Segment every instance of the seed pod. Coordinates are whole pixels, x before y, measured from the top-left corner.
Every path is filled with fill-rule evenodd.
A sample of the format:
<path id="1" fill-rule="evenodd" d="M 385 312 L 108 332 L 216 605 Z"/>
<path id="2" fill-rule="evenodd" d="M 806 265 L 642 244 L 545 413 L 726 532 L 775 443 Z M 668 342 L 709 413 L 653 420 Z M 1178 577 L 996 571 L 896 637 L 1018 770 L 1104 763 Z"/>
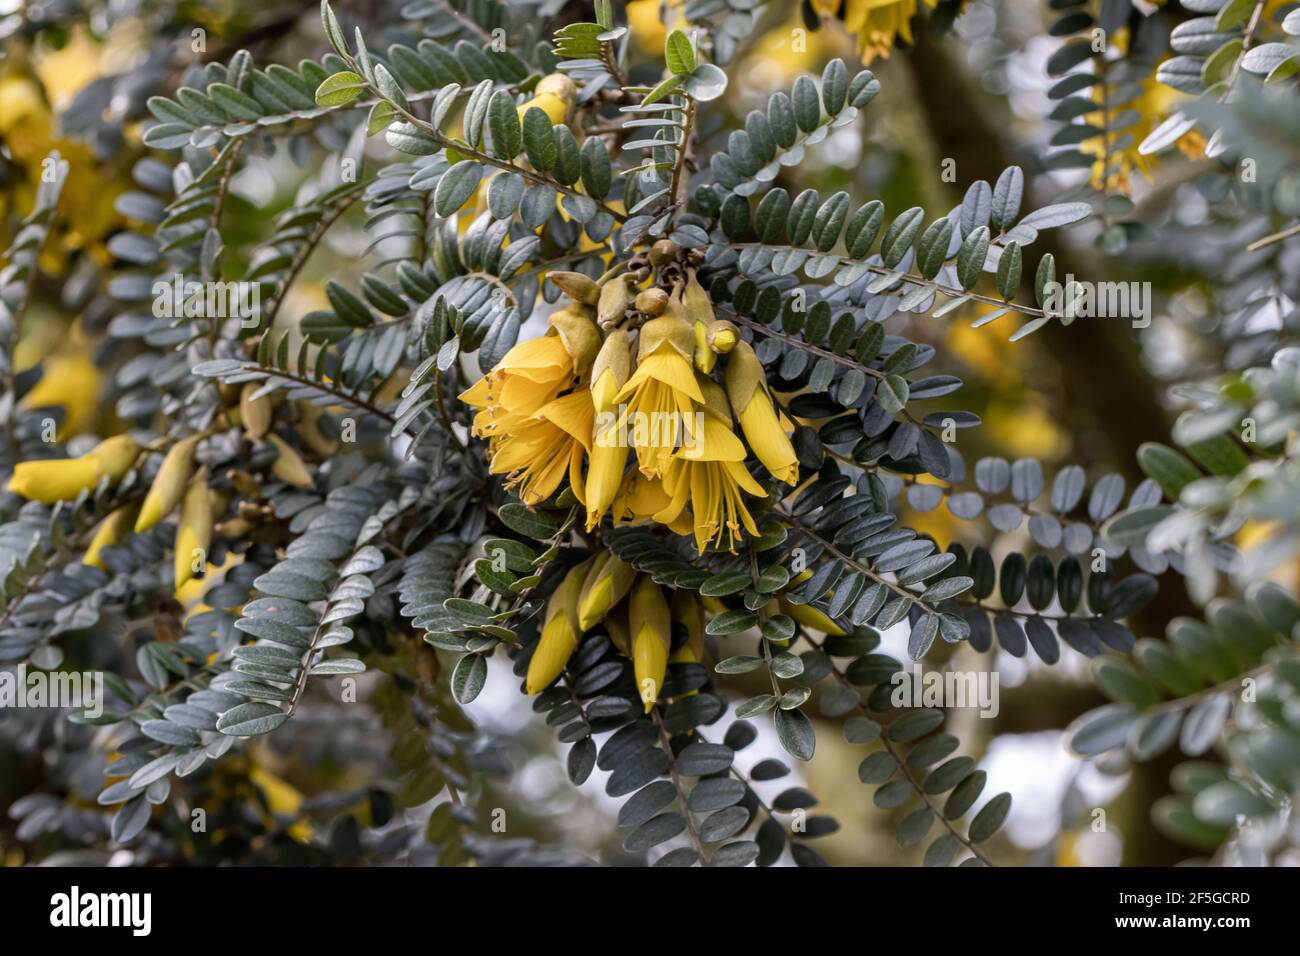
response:
<path id="1" fill-rule="evenodd" d="M 655 287 L 641 292 L 636 296 L 635 307 L 640 311 L 648 316 L 655 317 L 662 315 L 668 305 L 669 295 L 665 290 Z"/>
<path id="2" fill-rule="evenodd" d="M 270 433 L 266 436 L 268 442 L 276 448 L 278 454 L 272 466 L 273 475 L 280 480 L 300 488 L 312 488 L 314 483 L 312 476 L 302 459 L 295 450 L 274 433 Z"/>
<path id="3" fill-rule="evenodd" d="M 597 310 L 597 320 L 602 329 L 608 329 L 622 321 L 631 303 L 631 294 L 625 279 L 620 276 L 607 281 L 600 289 Z"/>
<path id="4" fill-rule="evenodd" d="M 262 439 L 269 430 L 273 415 L 273 406 L 270 394 L 256 395 L 261 387 L 258 383 L 249 382 L 242 387 L 240 398 L 240 417 L 245 430 L 249 437 L 255 441 Z"/>
<path id="5" fill-rule="evenodd" d="M 547 279 L 574 301 L 589 306 L 595 306 L 601 297 L 602 290 L 591 278 L 581 273 L 569 271 L 552 271 L 547 274 Z"/>
<path id="6" fill-rule="evenodd" d="M 213 505 L 211 492 L 208 485 L 206 469 L 201 469 L 191 482 L 185 494 L 176 535 L 174 566 L 176 591 L 193 578 L 202 574 L 206 567 L 208 550 L 210 545 L 213 521 L 212 513 Z"/>
<path id="7" fill-rule="evenodd" d="M 175 443 L 166 454 L 149 491 L 143 503 L 135 524 L 136 533 L 142 532 L 154 526 L 170 514 L 181 501 L 194 470 L 194 460 L 196 448 L 201 436 L 196 435 Z"/>

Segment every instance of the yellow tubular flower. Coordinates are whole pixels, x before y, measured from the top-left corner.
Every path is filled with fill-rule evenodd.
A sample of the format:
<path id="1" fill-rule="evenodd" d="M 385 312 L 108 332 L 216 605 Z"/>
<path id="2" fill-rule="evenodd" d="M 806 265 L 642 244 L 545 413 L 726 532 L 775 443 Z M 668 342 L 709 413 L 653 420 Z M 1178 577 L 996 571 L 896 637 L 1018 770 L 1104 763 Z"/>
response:
<path id="1" fill-rule="evenodd" d="M 57 432 L 60 439 L 92 429 L 100 410 L 99 393 L 102 377 L 101 373 L 86 353 L 68 355 L 51 355 L 44 360 L 42 378 L 23 396 L 22 408 L 61 407 L 66 411 L 65 420 Z"/>
<path id="2" fill-rule="evenodd" d="M 180 502 L 193 472 L 195 450 L 201 436 L 196 435 L 175 443 L 165 456 L 152 485 L 143 503 L 134 528 L 136 533 L 143 532 L 163 520 Z"/>
<path id="3" fill-rule="evenodd" d="M 620 433 L 629 435 L 636 448 L 640 470 L 649 477 L 661 477 L 676 446 L 695 443 L 695 405 L 704 401 L 692 367 L 694 332 L 682 314 L 680 299 L 674 295 L 666 314 L 645 323 L 640 332 L 637 370 L 615 397 L 615 402 L 623 405 L 619 418 Z"/>
<path id="4" fill-rule="evenodd" d="M 671 620 L 669 607 L 659 587 L 647 576 L 640 576 L 632 590 L 629 608 L 629 627 L 636 684 L 646 713 L 652 709 L 662 689 L 671 643 Z"/>
<path id="5" fill-rule="evenodd" d="M 531 508 L 551 496 L 568 473 L 571 488 L 580 502 L 586 501 L 585 484 L 581 468 L 584 451 L 590 451 L 594 420 L 594 414 L 590 393 L 583 388 L 544 405 L 533 419 L 521 425 L 512 433 L 494 441 L 491 451 L 490 473 L 508 475 L 507 486 L 519 486 L 520 499 Z"/>
<path id="6" fill-rule="evenodd" d="M 489 373 L 459 396 L 462 401 L 479 410 L 473 421 L 473 435 L 480 437 L 491 437 L 507 434 L 537 414 L 542 407 L 556 398 L 589 368 L 600 346 L 600 336 L 587 308 L 574 304 L 551 315 L 548 335 L 516 344 Z"/>
<path id="7" fill-rule="evenodd" d="M 176 591 L 199 574 L 195 569 L 196 564 L 206 567 L 213 523 L 212 514 L 212 496 L 208 485 L 206 471 L 201 470 L 191 482 L 185 494 L 175 540 L 174 570 Z"/>
<path id="8" fill-rule="evenodd" d="M 737 341 L 728 359 L 725 378 L 728 397 L 741 425 L 742 430 L 755 455 L 775 478 L 793 486 L 797 481 L 799 468 L 796 454 L 776 412 L 768 391 L 762 367 L 748 342 Z"/>
<path id="9" fill-rule="evenodd" d="M 587 531 L 594 530 L 613 501 L 622 483 L 628 455 L 628 445 L 618 427 L 615 411 L 615 397 L 630 376 L 630 347 L 628 333 L 616 330 L 607 337 L 592 367 L 590 390 L 596 417 L 586 481 L 587 507 Z"/>
<path id="10" fill-rule="evenodd" d="M 709 295 L 697 280 L 694 271 L 691 271 L 683 295 L 683 306 L 686 318 L 692 325 L 695 341 L 693 358 L 696 369 L 706 374 L 712 372 L 717 360 L 717 355 L 709 346 L 709 331 L 715 317 Z"/>
<path id="11" fill-rule="evenodd" d="M 876 56 L 888 58 L 898 38 L 909 44 L 913 41 L 910 21 L 917 12 L 917 0 L 844 0 L 844 20 L 846 30 L 856 36 L 863 65 L 869 65 Z"/>
<path id="12" fill-rule="evenodd" d="M 16 463 L 7 489 L 28 499 L 50 504 L 74 498 L 84 490 L 93 490 L 104 477 L 117 482 L 130 468 L 140 453 L 140 445 L 128 436 L 122 435 L 107 439 L 79 458 L 42 460 Z"/>
<path id="13" fill-rule="evenodd" d="M 758 534 L 757 528 L 741 497 L 741 490 L 757 496 L 765 496 L 765 490 L 744 467 L 745 448 L 730 428 L 730 412 L 721 388 L 711 381 L 701 377 L 700 386 L 709 401 L 702 416 L 703 428 L 698 441 L 684 447 L 674 454 L 663 477 L 663 488 L 670 502 L 653 517 L 666 525 L 682 517 L 689 503 L 697 548 L 702 553 L 711 545 L 721 545 L 725 537 L 727 549 L 733 551 L 742 529 L 753 535 Z"/>
<path id="14" fill-rule="evenodd" d="M 531 695 L 536 694 L 550 685 L 562 672 L 577 646 L 582 632 L 579 627 L 577 609 L 580 592 L 593 560 L 589 559 L 570 570 L 548 602 L 541 636 L 530 660 L 526 678 L 526 692 Z"/>
<path id="15" fill-rule="evenodd" d="M 100 556 L 102 551 L 106 547 L 120 544 L 133 527 L 136 505 L 127 505 L 112 512 L 101 522 L 85 552 L 82 562 L 87 565 L 103 569 L 105 567 Z"/>
<path id="16" fill-rule="evenodd" d="M 610 610 L 626 596 L 635 577 L 635 569 L 610 552 L 602 552 L 596 558 L 584 583 L 579 601 L 578 618 L 580 630 L 584 632 L 603 620 Z"/>
<path id="17" fill-rule="evenodd" d="M 553 73 L 540 80 L 535 88 L 533 97 L 518 107 L 518 117 L 521 124 L 528 109 L 535 107 L 541 109 L 555 126 L 566 123 L 572 106 L 576 99 L 577 87 L 573 80 L 563 73 Z"/>

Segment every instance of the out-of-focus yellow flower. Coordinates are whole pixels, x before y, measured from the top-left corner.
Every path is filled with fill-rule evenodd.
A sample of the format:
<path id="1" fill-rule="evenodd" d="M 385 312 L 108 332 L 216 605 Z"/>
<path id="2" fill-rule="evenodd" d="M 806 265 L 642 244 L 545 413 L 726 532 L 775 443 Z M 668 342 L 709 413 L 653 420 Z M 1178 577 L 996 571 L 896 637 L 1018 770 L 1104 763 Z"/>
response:
<path id="1" fill-rule="evenodd" d="M 729 356 L 726 373 L 727 395 L 740 421 L 742 430 L 756 456 L 774 477 L 792 486 L 796 484 L 799 470 L 796 453 L 776 412 L 767 387 L 762 367 L 749 344 L 739 340 Z"/>
<path id="2" fill-rule="evenodd" d="M 1091 185 L 1097 190 L 1128 193 L 1131 175 L 1135 171 L 1150 179 L 1156 162 L 1156 156 L 1139 153 L 1139 146 L 1149 134 L 1177 109 L 1178 103 L 1192 98 L 1157 81 L 1153 73 L 1141 79 L 1141 91 L 1137 97 L 1126 103 L 1112 103 L 1109 110 L 1100 110 L 1084 117 L 1085 121 L 1107 131 L 1086 141 L 1080 147 L 1081 152 L 1095 157 L 1091 174 Z M 1182 135 L 1175 143 L 1178 149 L 1191 160 L 1204 158 L 1205 139 L 1199 131 L 1192 129 Z M 1131 110 L 1135 114 L 1131 123 L 1121 126 L 1112 125 L 1117 113 L 1128 114 Z M 1093 90 L 1093 99 L 1099 103 L 1112 91 L 1099 84 Z"/>
<path id="3" fill-rule="evenodd" d="M 1070 436 L 1050 415 L 1040 397 L 1028 393 L 1021 402 L 1001 402 L 990 404 L 983 416 L 982 433 L 1009 453 L 1018 457 L 1033 457 L 1051 460 L 1063 454 L 1070 442 Z"/>
<path id="4" fill-rule="evenodd" d="M 201 470 L 190 483 L 184 498 L 175 540 L 174 570 L 175 574 L 175 590 L 179 590 L 206 567 L 213 523 L 212 510 L 213 504 L 205 470 Z"/>
<path id="5" fill-rule="evenodd" d="M 100 556 L 102 551 L 106 547 L 118 545 L 133 528 L 136 505 L 128 505 L 115 510 L 102 520 L 83 556 L 83 564 L 103 569 L 105 567 Z"/>
<path id="6" fill-rule="evenodd" d="M 248 772 L 249 781 L 261 789 L 267 801 L 267 806 L 273 816 L 283 815 L 293 817 L 298 816 L 303 802 L 303 795 L 289 783 L 260 767 L 255 766 Z M 312 838 L 313 828 L 308 820 L 297 820 L 285 832 L 297 842 L 306 843 Z"/>
<path id="7" fill-rule="evenodd" d="M 528 110 L 535 107 L 540 109 L 546 114 L 552 125 L 561 125 L 567 122 L 572 106 L 576 100 L 577 88 L 573 80 L 565 74 L 555 73 L 542 78 L 538 83 L 534 91 L 534 96 L 518 107 L 518 119 L 522 123 Z"/>
<path id="8" fill-rule="evenodd" d="M 569 571 L 548 602 L 541 636 L 530 660 L 526 678 L 526 692 L 531 695 L 538 693 L 550 685 L 560 675 L 576 648 L 582 633 L 578 617 L 578 604 L 584 581 L 590 570 L 594 559 L 589 558 Z"/>
<path id="9" fill-rule="evenodd" d="M 667 313 L 646 323 L 640 331 L 637 369 L 614 399 L 621 404 L 619 427 L 624 434 L 631 434 L 641 471 L 649 477 L 660 477 L 677 446 L 696 444 L 694 433 L 696 404 L 704 401 L 693 368 L 694 334 L 691 326 L 684 318 L 679 297 L 673 296 Z"/>
<path id="10" fill-rule="evenodd" d="M 195 450 L 201 436 L 195 435 L 177 442 L 167 452 L 142 505 L 134 529 L 138 533 L 145 531 L 157 524 L 170 514 L 180 502 L 187 488 L 194 469 Z"/>
<path id="11" fill-rule="evenodd" d="M 277 456 L 272 465 L 272 473 L 278 479 L 296 487 L 307 489 L 313 487 L 314 481 L 311 473 L 298 452 L 276 434 L 268 433 L 265 438 L 276 450 Z"/>
<path id="12" fill-rule="evenodd" d="M 652 709 L 662 689 L 671 645 L 671 619 L 669 606 L 660 589 L 650 577 L 642 575 L 638 578 L 631 595 L 629 609 L 629 627 L 635 679 L 640 697 L 647 713 Z"/>
<path id="13" fill-rule="evenodd" d="M 7 490 L 27 498 L 49 504 L 74 498 L 84 490 L 93 490 L 105 476 L 112 481 L 120 479 L 131 467 L 140 451 L 140 446 L 128 436 L 115 436 L 100 443 L 80 458 L 44 460 L 16 463 Z"/>
<path id="14" fill-rule="evenodd" d="M 670 501 L 654 518 L 666 524 L 678 519 L 690 505 L 696 546 L 702 554 L 711 545 L 721 546 L 725 538 L 726 547 L 733 552 L 743 529 L 751 535 L 757 535 L 757 528 L 743 501 L 741 491 L 762 497 L 766 490 L 745 470 L 745 447 L 731 430 L 730 412 L 720 386 L 701 376 L 700 385 L 708 401 L 702 415 L 703 427 L 693 443 L 684 446 L 673 454 L 663 478 L 663 488 Z"/>
<path id="15" fill-rule="evenodd" d="M 846 30 L 855 36 L 863 62 L 868 65 L 876 56 L 888 58 L 898 38 L 909 44 L 913 41 L 911 20 L 918 10 L 918 0 L 811 0 L 813 9 L 823 16 L 834 16 L 841 11 Z"/>
<path id="16" fill-rule="evenodd" d="M 662 5 L 660 0 L 630 0 L 626 6 L 626 14 L 634 45 L 645 55 L 657 60 L 661 58 L 668 29 L 686 25 L 686 20 L 683 14 L 684 0 L 667 0 Z"/>
<path id="17" fill-rule="evenodd" d="M 578 616 L 579 629 L 583 633 L 602 621 L 611 610 L 626 597 L 635 576 L 635 570 L 612 553 L 605 551 L 596 556 L 583 585 L 579 601 Z"/>
<path id="18" fill-rule="evenodd" d="M 94 426 L 100 410 L 99 391 L 102 375 L 89 356 L 82 351 L 74 354 L 50 356 L 44 360 L 41 379 L 24 395 L 22 407 L 26 409 L 56 406 L 63 408 L 66 414 L 57 434 L 59 440 L 91 430 Z"/>

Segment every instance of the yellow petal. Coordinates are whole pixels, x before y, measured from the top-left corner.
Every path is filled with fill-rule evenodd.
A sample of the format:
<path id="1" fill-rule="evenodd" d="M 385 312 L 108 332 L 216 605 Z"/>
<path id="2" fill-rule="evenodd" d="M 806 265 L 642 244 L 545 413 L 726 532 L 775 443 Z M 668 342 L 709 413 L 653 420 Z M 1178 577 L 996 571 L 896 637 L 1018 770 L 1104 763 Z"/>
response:
<path id="1" fill-rule="evenodd" d="M 134 530 L 139 533 L 149 529 L 169 515 L 180 502 L 193 472 L 194 454 L 200 435 L 176 442 L 166 454 L 140 510 Z"/>
<path id="2" fill-rule="evenodd" d="M 8 485 L 8 490 L 29 499 L 51 504 L 74 498 L 84 490 L 91 490 L 97 485 L 99 478 L 95 463 L 87 457 L 72 459 L 55 459 L 16 463 Z"/>

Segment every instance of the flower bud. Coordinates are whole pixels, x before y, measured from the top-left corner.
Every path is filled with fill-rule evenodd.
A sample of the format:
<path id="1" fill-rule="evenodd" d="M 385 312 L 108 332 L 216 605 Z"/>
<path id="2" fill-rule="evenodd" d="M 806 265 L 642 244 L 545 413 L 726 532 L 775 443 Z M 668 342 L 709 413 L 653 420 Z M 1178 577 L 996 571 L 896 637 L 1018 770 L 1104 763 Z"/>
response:
<path id="1" fill-rule="evenodd" d="M 756 456 L 774 477 L 791 485 L 796 485 L 799 471 L 798 461 L 791 442 L 780 422 L 767 389 L 765 376 L 762 367 L 749 344 L 743 341 L 737 341 L 728 359 L 725 377 L 728 396 L 745 436 Z"/>
<path id="2" fill-rule="evenodd" d="M 201 436 L 196 435 L 174 443 L 165 456 L 152 485 L 143 503 L 135 524 L 134 532 L 139 533 L 152 527 L 168 516 L 181 501 L 193 472 L 195 451 Z"/>
<path id="3" fill-rule="evenodd" d="M 175 540 L 174 570 L 176 591 L 206 568 L 208 550 L 210 545 L 213 522 L 212 509 L 212 499 L 205 468 L 194 477 L 185 493 Z"/>
<path id="4" fill-rule="evenodd" d="M 270 433 L 266 436 L 269 443 L 275 447 L 278 455 L 272 465 L 272 472 L 275 477 L 288 484 L 304 489 L 313 487 L 314 482 L 311 474 L 302 459 L 295 450 L 274 433 Z"/>
<path id="5" fill-rule="evenodd" d="M 669 607 L 660 588 L 649 576 L 641 575 L 632 590 L 629 608 L 629 627 L 635 679 L 640 697 L 647 713 L 652 709 L 662 689 L 671 643 L 671 620 Z"/>
<path id="6" fill-rule="evenodd" d="M 680 252 L 680 247 L 670 239 L 660 239 L 652 245 L 649 255 L 651 263 L 656 266 L 662 266 L 675 260 Z"/>
<path id="7" fill-rule="evenodd" d="M 550 328 L 554 330 L 561 340 L 569 356 L 573 359 L 575 371 L 580 375 L 585 373 L 590 367 L 602 344 L 600 333 L 591 318 L 591 309 L 577 303 L 550 315 L 548 322 Z"/>
<path id="8" fill-rule="evenodd" d="M 716 362 L 716 353 L 709 348 L 708 339 L 709 326 L 714 322 L 713 307 L 708 293 L 697 281 L 694 271 L 691 270 L 682 298 L 686 320 L 692 324 L 695 340 L 693 357 L 695 366 L 698 370 L 707 374 L 712 371 Z"/>
<path id="9" fill-rule="evenodd" d="M 668 305 L 669 299 L 668 293 L 661 288 L 655 287 L 640 292 L 635 299 L 635 308 L 648 316 L 655 317 L 663 314 Z"/>
<path id="10" fill-rule="evenodd" d="M 603 620 L 610 610 L 624 598 L 630 589 L 636 573 L 632 566 L 621 560 L 611 552 L 606 551 L 597 556 L 584 582 L 579 601 L 578 614 L 579 631 L 585 632 Z"/>
<path id="11" fill-rule="evenodd" d="M 576 100 L 577 88 L 573 80 L 560 72 L 541 78 L 534 90 L 534 96 L 519 106 L 517 112 L 521 124 L 529 108 L 540 108 L 547 116 L 553 125 L 563 124 L 567 122 L 570 109 Z"/>
<path id="12" fill-rule="evenodd" d="M 594 408 L 597 413 L 610 411 L 614 406 L 614 398 L 631 375 L 631 360 L 629 334 L 625 331 L 615 330 L 607 336 L 596 357 L 591 370 L 591 389 Z"/>
<path id="13" fill-rule="evenodd" d="M 117 509 L 104 518 L 97 529 L 83 556 L 82 563 L 102 569 L 105 567 L 100 556 L 103 548 L 120 544 L 133 527 L 136 505 L 128 505 Z"/>
<path id="14" fill-rule="evenodd" d="M 270 394 L 256 395 L 262 386 L 258 383 L 250 382 L 243 386 L 240 396 L 240 418 L 245 430 L 249 437 L 255 441 L 262 439 L 270 429 L 273 412 L 272 402 Z"/>
<path id="15" fill-rule="evenodd" d="M 547 274 L 547 279 L 574 301 L 589 306 L 595 306 L 600 299 L 602 291 L 591 278 L 581 273 L 569 271 L 552 271 Z"/>
<path id="16" fill-rule="evenodd" d="M 734 324 L 726 320 L 715 319 L 709 326 L 707 340 L 709 348 L 714 352 L 720 354 L 726 354 L 732 351 L 740 338 L 739 331 Z"/>
<path id="17" fill-rule="evenodd" d="M 594 560 L 589 559 L 568 572 L 548 602 L 541 636 L 529 662 L 526 678 L 526 692 L 531 695 L 538 693 L 550 685 L 560 675 L 576 648 L 582 633 L 579 629 L 577 610 L 578 600 L 584 581 Z"/>
<path id="18" fill-rule="evenodd" d="M 606 282 L 600 289 L 597 308 L 597 321 L 601 328 L 610 328 L 622 321 L 631 303 L 631 294 L 624 276 L 618 276 Z"/>
<path id="19" fill-rule="evenodd" d="M 104 440 L 84 456 L 96 463 L 97 477 L 101 479 L 106 476 L 116 482 L 134 465 L 142 449 L 138 442 L 126 435 L 118 435 Z"/>

